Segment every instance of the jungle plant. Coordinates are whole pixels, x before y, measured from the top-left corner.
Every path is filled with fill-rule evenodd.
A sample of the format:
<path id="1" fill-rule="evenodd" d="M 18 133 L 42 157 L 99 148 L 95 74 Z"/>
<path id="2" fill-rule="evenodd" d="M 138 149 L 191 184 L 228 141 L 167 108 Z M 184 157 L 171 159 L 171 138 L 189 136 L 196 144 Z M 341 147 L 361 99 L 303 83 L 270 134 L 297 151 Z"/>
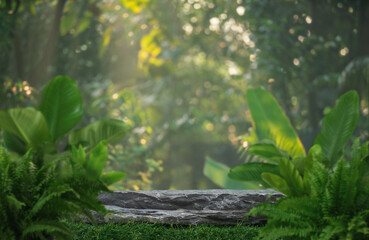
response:
<path id="1" fill-rule="evenodd" d="M 127 132 L 127 127 L 122 121 L 111 119 L 97 121 L 81 129 L 72 132 L 68 138 L 68 145 L 60 151 L 57 150 L 63 137 L 78 123 L 82 115 L 81 98 L 75 82 L 70 78 L 63 76 L 57 76 L 44 89 L 39 109 L 31 108 L 18 108 L 0 111 L 0 126 L 3 130 L 3 135 L 6 148 L 12 153 L 8 154 L 2 147 L 0 157 L 0 189 L 1 193 L 0 200 L 1 233 L 5 239 L 45 239 L 49 236 L 53 236 L 59 239 L 70 239 L 70 233 L 66 225 L 61 222 L 61 218 L 70 217 L 78 218 L 80 213 L 86 215 L 93 222 L 90 209 L 103 214 L 107 212 L 104 207 L 97 199 L 98 194 L 104 191 L 109 191 L 108 186 L 125 178 L 125 173 L 117 172 L 103 173 L 104 168 L 107 157 L 107 142 L 113 142 L 120 141 Z"/>
<path id="2" fill-rule="evenodd" d="M 249 180 L 262 182 L 285 194 L 286 198 L 279 199 L 276 204 L 262 204 L 250 211 L 249 215 L 264 214 L 268 216 L 268 222 L 261 230 L 259 238 L 264 239 L 367 239 L 369 234 L 369 201 L 368 194 L 369 166 L 368 141 L 361 146 L 358 138 L 352 146 L 350 154 L 345 153 L 344 147 L 352 135 L 357 124 L 359 112 L 359 100 L 356 92 L 351 91 L 341 96 L 336 105 L 322 121 L 322 128 L 306 156 L 298 138 L 291 126 L 276 102 L 268 92 L 260 88 L 248 91 L 248 102 L 255 129 L 255 136 L 258 140 L 261 136 L 266 138 L 249 147 L 248 152 L 262 159 L 266 162 L 251 162 L 234 168 L 230 170 L 229 176 L 237 180 Z"/>
<path id="3" fill-rule="evenodd" d="M 359 140 L 356 140 L 351 148 L 351 155 L 347 158 L 342 156 L 332 170 L 323 163 L 324 158 L 322 154 L 316 154 L 312 162 L 312 167 L 307 176 L 307 183 L 310 187 L 310 195 L 282 198 L 275 204 L 263 204 L 251 210 L 248 215 L 254 215 L 265 214 L 269 217 L 266 226 L 262 227 L 259 236 L 260 239 L 349 239 L 368 239 L 369 235 L 369 166 L 368 141 L 360 147 Z M 319 151 L 320 145 L 314 145 L 313 148 Z"/>
<path id="4" fill-rule="evenodd" d="M 321 147 L 313 146 L 306 155 L 305 150 L 299 138 L 278 104 L 270 93 L 260 87 L 256 89 L 251 89 L 247 91 L 247 99 L 254 127 L 253 139 L 250 140 L 255 143 L 248 148 L 247 152 L 262 159 L 264 162 L 249 162 L 231 169 L 228 176 L 234 180 L 259 182 L 267 187 L 272 187 L 288 196 L 305 196 L 310 194 L 310 185 L 309 187 L 307 176 L 312 167 L 312 163 L 318 155 L 322 154 L 322 163 L 329 169 L 333 168 L 342 155 L 344 146 L 352 135 L 358 120 L 359 114 L 359 100 L 356 91 L 350 91 L 340 97 L 337 104 L 323 120 L 321 133 L 316 138 L 314 143 Z"/>
<path id="5" fill-rule="evenodd" d="M 76 82 L 70 78 L 65 76 L 57 76 L 50 82 L 46 86 L 42 93 L 42 97 L 38 109 L 30 107 L 24 108 L 16 108 L 0 111 L 0 127 L 3 131 L 3 136 L 6 147 L 9 151 L 15 152 L 21 154 L 25 154 L 28 149 L 32 148 L 43 154 L 56 154 L 58 146 L 65 135 L 76 126 L 82 116 L 82 100 Z M 111 119 L 107 119 L 97 121 L 81 129 L 75 131 L 70 134 L 68 138 L 68 146 L 81 144 L 90 149 L 97 145 L 100 141 L 117 142 L 121 140 L 127 132 L 128 128 L 122 121 Z"/>
<path id="6" fill-rule="evenodd" d="M 62 218 L 79 218 L 82 213 L 94 222 L 90 209 L 105 215 L 107 211 L 96 196 L 103 191 L 109 191 L 107 186 L 122 179 L 126 174 L 115 172 L 102 174 L 107 156 L 106 142 L 101 142 L 92 150 L 88 160 L 85 152 L 81 146 L 77 149 L 73 147 L 73 154 L 60 156 L 46 163 L 35 164 L 40 161 L 37 151 L 31 148 L 24 156 L 10 155 L 4 148 L 0 148 L 0 235 L 1 239 L 45 239 L 51 235 L 57 239 L 71 239 L 72 235 Z"/>

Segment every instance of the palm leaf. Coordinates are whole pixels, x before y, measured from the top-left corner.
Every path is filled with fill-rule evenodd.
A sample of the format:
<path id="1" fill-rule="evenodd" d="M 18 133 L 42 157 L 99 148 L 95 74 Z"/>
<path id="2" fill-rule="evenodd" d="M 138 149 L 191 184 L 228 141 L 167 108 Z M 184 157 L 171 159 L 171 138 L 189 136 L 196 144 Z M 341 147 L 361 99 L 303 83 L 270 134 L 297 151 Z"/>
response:
<path id="1" fill-rule="evenodd" d="M 49 83 L 46 86 L 42 93 L 42 96 L 39 107 L 40 110 L 44 115 L 48 125 L 52 141 L 55 142 L 62 137 L 78 123 L 82 116 L 82 102 L 80 94 L 75 81 L 68 77 L 64 76 L 57 76 Z"/>
<path id="2" fill-rule="evenodd" d="M 267 91 L 262 88 L 248 89 L 246 96 L 254 128 L 257 136 L 259 140 L 268 139 L 274 141 L 277 147 L 289 153 L 291 157 L 303 157 L 306 155 L 305 150 L 301 142 L 286 116 L 272 95 Z"/>

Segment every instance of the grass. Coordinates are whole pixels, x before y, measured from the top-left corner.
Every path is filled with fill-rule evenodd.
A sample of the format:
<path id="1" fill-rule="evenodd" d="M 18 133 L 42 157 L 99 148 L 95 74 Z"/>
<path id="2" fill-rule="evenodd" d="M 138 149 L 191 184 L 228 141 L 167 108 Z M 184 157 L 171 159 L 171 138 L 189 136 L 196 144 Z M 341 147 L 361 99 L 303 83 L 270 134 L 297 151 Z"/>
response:
<path id="1" fill-rule="evenodd" d="M 75 240 L 111 240 L 116 239 L 133 240 L 151 240 L 162 239 L 169 240 L 192 239 L 190 240 L 203 239 L 215 240 L 218 239 L 241 240 L 254 239 L 258 233 L 258 228 L 253 226 L 245 226 L 241 225 L 231 226 L 217 226 L 211 225 L 179 226 L 176 225 L 170 226 L 159 224 L 138 223 L 116 224 L 107 224 L 95 225 L 95 226 L 83 223 L 67 223 L 75 235 Z"/>

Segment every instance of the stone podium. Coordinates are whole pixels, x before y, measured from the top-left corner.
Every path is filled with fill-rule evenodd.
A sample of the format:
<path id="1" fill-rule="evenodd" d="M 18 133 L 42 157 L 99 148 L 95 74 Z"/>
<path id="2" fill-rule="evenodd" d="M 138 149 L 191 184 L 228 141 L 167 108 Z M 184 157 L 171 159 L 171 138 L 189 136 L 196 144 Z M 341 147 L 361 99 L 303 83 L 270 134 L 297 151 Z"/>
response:
<path id="1" fill-rule="evenodd" d="M 193 225 L 198 224 L 220 224 L 225 225 L 246 224 L 263 224 L 267 218 L 262 216 L 245 219 L 245 215 L 249 212 L 250 209 L 263 202 L 275 202 L 277 198 L 283 197 L 283 194 L 268 190 L 235 190 L 214 189 L 210 190 L 163 190 L 141 191 L 117 191 L 113 193 L 104 193 L 99 196 L 99 200 L 104 204 L 107 209 L 113 211 L 105 216 L 94 215 L 97 222 L 102 223 L 114 222 L 115 223 L 138 222 L 169 224 Z"/>

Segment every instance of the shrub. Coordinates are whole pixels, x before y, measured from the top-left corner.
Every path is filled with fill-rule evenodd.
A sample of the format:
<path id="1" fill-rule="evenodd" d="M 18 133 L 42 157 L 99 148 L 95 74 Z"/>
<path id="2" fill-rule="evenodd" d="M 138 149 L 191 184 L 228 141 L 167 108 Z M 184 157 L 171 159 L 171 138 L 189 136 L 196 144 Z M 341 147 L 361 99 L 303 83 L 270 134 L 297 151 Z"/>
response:
<path id="1" fill-rule="evenodd" d="M 127 128 L 123 122 L 114 119 L 100 120 L 71 133 L 68 138 L 68 145 L 60 151 L 58 147 L 62 138 L 77 124 L 82 115 L 81 98 L 75 82 L 70 78 L 63 76 L 57 76 L 44 88 L 39 108 L 18 108 L 0 111 L 0 126 L 3 130 L 4 141 L 9 153 L 3 148 L 0 149 L 0 216 L 1 220 L 0 229 L 1 239 L 44 239 L 50 236 L 54 236 L 58 239 L 71 239 L 71 234 L 67 225 L 59 220 L 66 217 L 78 218 L 80 213 L 86 215 L 93 221 L 90 210 L 107 213 L 104 207 L 97 198 L 98 194 L 104 191 L 109 191 L 108 186 L 124 178 L 126 174 L 119 172 L 102 173 L 104 168 L 107 157 L 107 142 L 115 142 L 121 140 L 127 132 Z"/>
<path id="2" fill-rule="evenodd" d="M 359 110 L 359 101 L 357 93 L 353 91 L 348 92 L 340 97 L 337 104 L 323 120 L 321 133 L 315 138 L 314 145 L 306 155 L 305 150 L 289 122 L 272 96 L 263 89 L 248 90 L 248 100 L 258 142 L 250 146 L 246 151 L 266 161 L 246 163 L 230 170 L 229 176 L 235 180 L 254 181 L 270 186 L 288 196 L 274 204 L 263 204 L 250 211 L 249 215 L 265 214 L 269 216 L 267 225 L 261 229 L 260 239 L 367 239 L 369 232 L 369 189 L 368 185 L 369 165 L 368 142 L 360 146 L 359 140 L 355 141 L 351 148 L 350 154 L 345 154 L 344 148 L 347 142 L 352 136 L 358 120 Z"/>

